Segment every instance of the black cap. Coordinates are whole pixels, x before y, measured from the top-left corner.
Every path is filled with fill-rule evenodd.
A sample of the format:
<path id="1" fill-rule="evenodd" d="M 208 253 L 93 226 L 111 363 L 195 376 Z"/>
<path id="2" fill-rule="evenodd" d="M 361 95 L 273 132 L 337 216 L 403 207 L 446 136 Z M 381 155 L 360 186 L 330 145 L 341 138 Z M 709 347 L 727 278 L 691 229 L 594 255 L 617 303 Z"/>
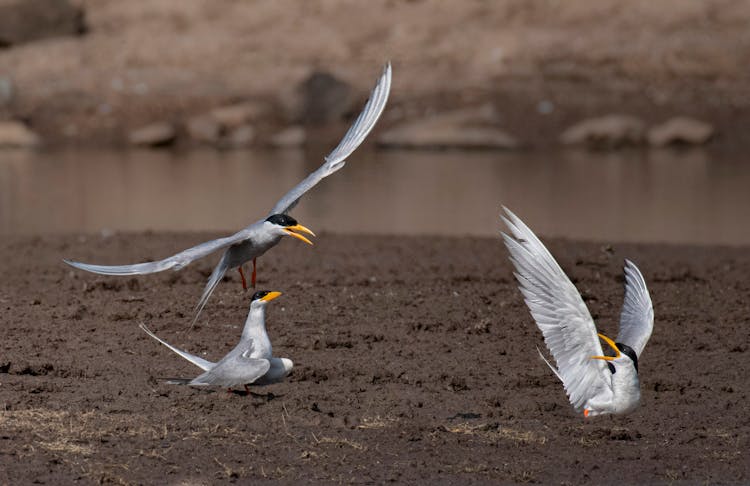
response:
<path id="1" fill-rule="evenodd" d="M 254 293 L 251 299 L 251 301 L 259 300 L 269 294 L 272 291 L 263 290 L 262 291 L 258 291 Z"/>
<path id="2" fill-rule="evenodd" d="M 285 214 L 275 214 L 270 216 L 265 220 L 271 223 L 284 227 L 294 226 L 298 224 L 296 220 L 290 216 Z"/>
<path id="3" fill-rule="evenodd" d="M 638 358 L 636 352 L 629 346 L 622 343 L 615 343 L 620 352 L 624 354 L 630 358 L 633 362 L 636 372 L 638 372 Z"/>

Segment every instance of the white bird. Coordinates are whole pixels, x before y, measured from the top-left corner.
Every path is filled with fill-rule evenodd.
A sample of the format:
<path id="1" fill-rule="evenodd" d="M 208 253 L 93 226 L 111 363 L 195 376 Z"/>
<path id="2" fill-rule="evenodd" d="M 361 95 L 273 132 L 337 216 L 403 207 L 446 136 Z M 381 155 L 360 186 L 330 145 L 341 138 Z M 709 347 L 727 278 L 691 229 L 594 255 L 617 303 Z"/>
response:
<path id="1" fill-rule="evenodd" d="M 562 382 L 571 403 L 577 412 L 583 411 L 585 417 L 603 414 L 624 414 L 633 411 L 640 402 L 640 385 L 638 373 L 638 360 L 652 332 L 654 315 L 651 299 L 642 275 L 631 261 L 625 259 L 625 294 L 618 335 L 615 341 L 597 332 L 594 322 L 578 291 L 546 248 L 528 227 L 507 208 L 503 208 L 507 216 L 501 216 L 513 236 L 502 234 L 516 270 L 515 274 L 526 303 L 557 365 L 553 367 L 542 355 L 543 359 Z M 614 356 L 604 356 L 598 336 L 614 350 Z"/>
<path id="2" fill-rule="evenodd" d="M 313 232 L 288 215 L 303 195 L 322 180 L 345 166 L 346 160 L 365 139 L 375 125 L 385 107 L 391 87 L 391 65 L 387 63 L 363 110 L 335 149 L 326 156 L 323 164 L 294 187 L 279 200 L 266 218 L 258 221 L 230 236 L 209 241 L 190 248 L 162 260 L 137 264 L 109 266 L 89 264 L 67 260 L 63 260 L 69 265 L 90 272 L 107 275 L 140 275 L 160 272 L 168 269 L 179 270 L 196 260 L 204 257 L 218 250 L 225 249 L 222 257 L 210 276 L 195 310 L 194 324 L 214 289 L 229 269 L 238 268 L 241 276 L 243 288 L 248 289 L 242 268 L 243 264 L 253 260 L 252 287 L 256 282 L 256 259 L 278 243 L 283 236 L 291 236 L 312 245 L 311 241 L 296 231 L 315 236 Z"/>
<path id="3" fill-rule="evenodd" d="M 281 381 L 292 369 L 293 363 L 290 359 L 272 357 L 272 346 L 265 327 L 265 308 L 267 303 L 281 295 L 280 292 L 259 291 L 253 295 L 248 316 L 239 343 L 225 356 L 219 361 L 215 363 L 176 348 L 158 337 L 143 324 L 139 326 L 149 335 L 185 359 L 202 369 L 204 373 L 192 379 L 171 379 L 166 382 L 172 384 L 184 384 L 196 386 L 214 386 L 231 387 L 243 385 L 248 392 L 248 384 L 259 385 L 267 385 Z"/>

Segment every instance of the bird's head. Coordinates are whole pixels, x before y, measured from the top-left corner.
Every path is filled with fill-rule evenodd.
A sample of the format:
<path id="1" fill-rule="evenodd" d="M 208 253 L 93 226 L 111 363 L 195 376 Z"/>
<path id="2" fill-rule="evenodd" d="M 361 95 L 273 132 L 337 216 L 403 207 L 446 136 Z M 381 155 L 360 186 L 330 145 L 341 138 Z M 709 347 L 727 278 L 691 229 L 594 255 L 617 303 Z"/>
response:
<path id="1" fill-rule="evenodd" d="M 301 232 L 312 236 L 316 236 L 311 230 L 299 224 L 295 219 L 288 215 L 284 214 L 275 214 L 268 217 L 265 221 L 265 223 L 271 231 L 282 236 L 291 236 L 311 245 L 313 244 L 309 239 L 295 231 Z"/>
<path id="2" fill-rule="evenodd" d="M 632 348 L 625 344 L 621 343 L 616 343 L 606 336 L 602 334 L 598 334 L 599 337 L 606 342 L 615 353 L 615 356 L 591 356 L 591 359 L 598 359 L 607 361 L 610 365 L 610 371 L 615 372 L 616 370 L 616 365 L 632 363 L 633 366 L 636 372 L 638 372 L 638 358 L 636 353 Z"/>
<path id="3" fill-rule="evenodd" d="M 272 291 L 262 290 L 254 293 L 251 299 L 251 308 L 260 307 L 264 307 L 269 302 L 282 295 L 282 293 L 277 291 Z"/>

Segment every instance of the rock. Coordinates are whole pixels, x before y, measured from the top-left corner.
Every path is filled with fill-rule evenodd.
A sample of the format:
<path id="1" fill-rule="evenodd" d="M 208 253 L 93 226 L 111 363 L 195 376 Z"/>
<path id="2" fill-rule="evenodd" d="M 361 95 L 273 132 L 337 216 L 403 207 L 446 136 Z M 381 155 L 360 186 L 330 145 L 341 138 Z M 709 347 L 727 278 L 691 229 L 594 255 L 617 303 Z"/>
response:
<path id="1" fill-rule="evenodd" d="M 1 108 L 7 105 L 13 100 L 14 94 L 14 86 L 10 78 L 6 77 L 0 77 L 0 108 Z"/>
<path id="2" fill-rule="evenodd" d="M 225 138 L 223 144 L 226 146 L 233 148 L 243 148 L 252 145 L 255 137 L 255 130 L 251 125 L 245 124 L 237 127 L 230 131 Z"/>
<path id="3" fill-rule="evenodd" d="M 490 104 L 477 108 L 463 109 L 430 117 L 422 120 L 408 122 L 389 129 L 379 137 L 378 143 L 384 146 L 410 148 L 471 148 L 514 149 L 520 146 L 518 140 L 498 127 L 500 121 L 499 116 Z"/>
<path id="4" fill-rule="evenodd" d="M 664 146 L 672 144 L 689 144 L 694 145 L 703 144 L 709 141 L 714 135 L 714 128 L 709 124 L 692 118 L 684 117 L 675 117 L 661 124 L 655 126 L 650 129 L 647 136 L 649 143 L 654 146 Z"/>
<path id="5" fill-rule="evenodd" d="M 262 109 L 258 105 L 249 103 L 237 103 L 239 104 L 229 105 L 213 109 L 210 114 L 224 129 L 229 130 L 245 125 L 250 121 L 257 119 L 262 113 Z"/>
<path id="6" fill-rule="evenodd" d="M 273 136 L 270 141 L 273 146 L 280 148 L 293 148 L 302 146 L 306 141 L 306 132 L 303 126 L 291 126 L 284 129 Z"/>
<path id="7" fill-rule="evenodd" d="M 130 133 L 129 138 L 130 143 L 134 145 L 154 147 L 164 146 L 172 144 L 176 138 L 176 129 L 171 123 L 165 122 L 157 122 L 135 130 Z"/>
<path id="8" fill-rule="evenodd" d="M 644 142 L 645 132 L 645 125 L 640 119 L 627 115 L 612 114 L 606 116 L 587 119 L 576 124 L 564 131 L 560 138 L 561 143 L 568 145 L 587 145 L 600 148 L 612 148 L 627 145 L 636 145 Z"/>
<path id="9" fill-rule="evenodd" d="M 286 97 L 287 110 L 292 121 L 313 124 L 323 124 L 339 120 L 346 114 L 352 110 L 354 100 L 351 86 L 347 83 L 340 80 L 328 72 L 314 72 L 297 87 L 297 93 Z"/>
<path id="10" fill-rule="evenodd" d="M 27 127 L 23 123 L 15 121 L 2 121 L 0 124 L 0 148 L 30 148 L 38 146 L 41 140 L 39 136 Z"/>
<path id="11" fill-rule="evenodd" d="M 80 35 L 86 32 L 85 16 L 82 8 L 75 6 L 68 0 L 0 0 L 0 47 L 7 47 L 39 39 L 57 36 Z"/>
<path id="12" fill-rule="evenodd" d="M 186 126 L 187 133 L 193 140 L 201 143 L 216 144 L 219 140 L 222 134 L 222 128 L 217 120 L 210 116 L 196 116 L 188 120 Z"/>

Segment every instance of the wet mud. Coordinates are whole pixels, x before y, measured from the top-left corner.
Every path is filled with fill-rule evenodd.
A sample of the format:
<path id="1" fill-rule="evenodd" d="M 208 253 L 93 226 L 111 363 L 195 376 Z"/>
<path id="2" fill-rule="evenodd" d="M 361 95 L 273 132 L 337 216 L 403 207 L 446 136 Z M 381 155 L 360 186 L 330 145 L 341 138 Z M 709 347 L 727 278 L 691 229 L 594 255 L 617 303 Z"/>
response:
<path id="1" fill-rule="evenodd" d="M 137 326 L 142 322 L 171 344 L 208 358 L 219 358 L 235 344 L 243 326 L 251 293 L 242 291 L 236 271 L 219 286 L 195 328 L 189 328 L 193 310 L 214 260 L 201 261 L 179 272 L 137 277 L 102 277 L 73 270 L 61 263 L 61 258 L 116 264 L 163 257 L 217 234 L 138 233 L 99 237 L 10 237 L 0 242 L 0 484 L 134 483 L 207 484 L 222 482 L 384 482 L 597 484 L 618 482 L 648 484 L 738 484 L 750 482 L 748 402 L 748 344 L 750 340 L 750 254 L 746 248 L 584 243 L 560 240 L 545 241 L 585 298 L 602 333 L 615 335 L 623 294 L 622 261 L 626 257 L 638 263 L 650 288 L 656 317 L 653 335 L 639 362 L 642 382 L 642 406 L 630 416 L 585 419 L 572 410 L 561 386 L 536 353 L 543 342 L 516 289 L 506 252 L 499 238 L 451 238 L 320 235 L 314 248 L 288 240 L 259 260 L 259 287 L 285 293 L 269 305 L 267 324 L 276 355 L 292 359 L 296 366 L 286 383 L 253 389 L 253 395 L 166 385 L 162 378 L 196 376 L 200 371 L 144 334 Z"/>

